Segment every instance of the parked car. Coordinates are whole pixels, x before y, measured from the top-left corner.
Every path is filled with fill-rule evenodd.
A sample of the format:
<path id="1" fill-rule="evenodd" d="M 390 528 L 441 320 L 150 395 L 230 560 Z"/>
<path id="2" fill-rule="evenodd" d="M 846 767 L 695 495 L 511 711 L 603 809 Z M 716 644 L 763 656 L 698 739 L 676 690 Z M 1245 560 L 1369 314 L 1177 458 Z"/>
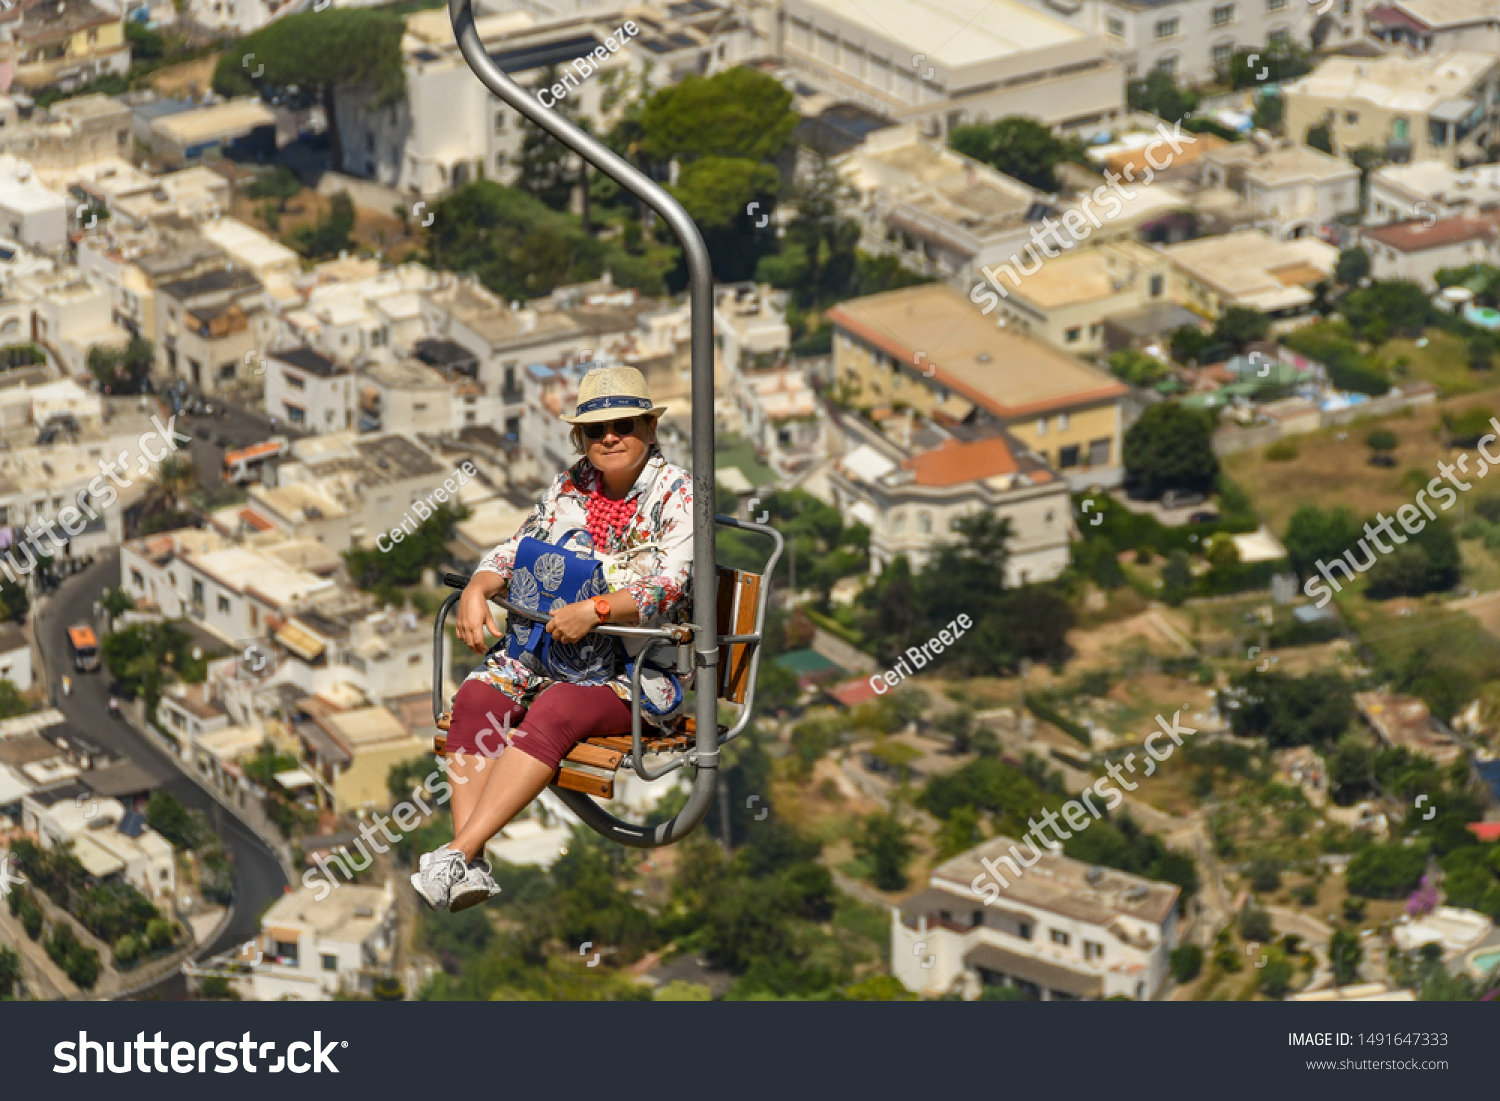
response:
<path id="1" fill-rule="evenodd" d="M 1189 519 L 1190 524 L 1200 524 L 1217 522 L 1221 518 L 1219 514 L 1211 510 L 1201 510 L 1192 514 Z"/>

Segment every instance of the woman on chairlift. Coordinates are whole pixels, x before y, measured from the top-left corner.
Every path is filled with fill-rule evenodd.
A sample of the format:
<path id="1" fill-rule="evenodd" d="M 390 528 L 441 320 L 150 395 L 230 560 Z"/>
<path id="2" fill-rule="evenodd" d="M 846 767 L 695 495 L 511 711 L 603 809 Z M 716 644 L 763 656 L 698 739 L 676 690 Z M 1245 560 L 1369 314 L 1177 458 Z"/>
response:
<path id="1" fill-rule="evenodd" d="M 576 411 L 562 420 L 572 425 L 571 442 L 583 457 L 554 481 L 515 536 L 484 557 L 461 596 L 456 615 L 456 636 L 485 660 L 470 673 L 454 699 L 446 746 L 455 840 L 422 857 L 411 885 L 431 908 L 460 911 L 500 893 L 483 854 L 486 843 L 543 791 L 573 746 L 589 738 L 631 731 L 630 663 L 644 643 L 589 633 L 602 624 L 654 627 L 684 619 L 690 602 L 693 543 L 693 498 L 690 472 L 667 462 L 656 443 L 657 423 L 665 407 L 653 404 L 643 375 L 633 367 L 602 367 L 588 372 L 580 382 Z M 667 728 L 682 708 L 683 686 L 668 670 L 648 667 L 641 671 L 643 716 Z M 519 606 L 550 615 L 545 625 L 512 616 L 505 635 L 498 629 L 488 600 L 503 595 Z"/>

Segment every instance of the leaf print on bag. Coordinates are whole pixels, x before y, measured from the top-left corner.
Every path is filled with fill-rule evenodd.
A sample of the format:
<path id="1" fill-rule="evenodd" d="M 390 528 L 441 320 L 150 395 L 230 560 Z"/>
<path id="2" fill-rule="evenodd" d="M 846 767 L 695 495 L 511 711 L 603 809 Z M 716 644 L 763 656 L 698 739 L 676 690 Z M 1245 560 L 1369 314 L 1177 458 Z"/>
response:
<path id="1" fill-rule="evenodd" d="M 510 585 L 510 594 L 514 603 L 528 610 L 537 610 L 539 606 L 539 593 L 536 580 L 528 570 L 524 568 L 514 570 Z"/>
<path id="2" fill-rule="evenodd" d="M 542 588 L 548 592 L 554 592 L 561 583 L 566 569 L 566 563 L 562 556 L 554 553 L 540 555 L 535 563 L 536 578 Z"/>

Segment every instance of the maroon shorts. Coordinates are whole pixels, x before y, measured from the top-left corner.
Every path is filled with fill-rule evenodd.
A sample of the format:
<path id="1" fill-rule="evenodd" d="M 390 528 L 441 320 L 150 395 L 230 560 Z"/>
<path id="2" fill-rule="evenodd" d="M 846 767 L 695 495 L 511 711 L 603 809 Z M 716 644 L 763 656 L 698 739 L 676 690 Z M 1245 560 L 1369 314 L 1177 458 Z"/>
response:
<path id="1" fill-rule="evenodd" d="M 555 770 L 573 746 L 590 737 L 629 733 L 632 724 L 629 706 L 607 685 L 587 686 L 558 682 L 544 689 L 529 708 L 523 708 L 498 689 L 479 680 L 465 680 L 454 700 L 446 744 L 449 756 L 461 751 L 467 756 L 496 757 L 508 744 Z"/>

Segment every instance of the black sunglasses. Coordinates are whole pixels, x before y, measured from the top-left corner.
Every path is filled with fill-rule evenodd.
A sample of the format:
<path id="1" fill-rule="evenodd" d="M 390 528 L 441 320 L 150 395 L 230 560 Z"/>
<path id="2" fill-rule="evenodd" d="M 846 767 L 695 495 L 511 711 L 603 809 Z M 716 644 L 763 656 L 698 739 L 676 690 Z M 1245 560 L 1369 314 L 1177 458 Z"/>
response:
<path id="1" fill-rule="evenodd" d="M 590 440 L 599 440 L 603 438 L 607 431 L 612 431 L 615 436 L 622 437 L 629 436 L 634 432 L 638 422 L 642 418 L 630 417 L 607 422 L 596 422 L 583 426 L 583 434 Z"/>

